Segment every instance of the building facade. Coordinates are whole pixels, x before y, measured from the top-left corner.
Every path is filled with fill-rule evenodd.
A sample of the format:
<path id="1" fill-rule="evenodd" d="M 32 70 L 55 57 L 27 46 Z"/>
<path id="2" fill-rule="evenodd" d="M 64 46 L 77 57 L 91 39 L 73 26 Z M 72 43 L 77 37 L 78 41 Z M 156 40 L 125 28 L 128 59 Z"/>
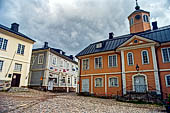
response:
<path id="1" fill-rule="evenodd" d="M 78 63 L 75 61 L 73 56 L 72 55 L 68 56 L 65 55 L 65 52 L 61 51 L 63 50 L 48 47 L 48 43 L 46 41 L 43 48 L 33 49 L 31 64 L 30 80 L 29 85 L 31 87 L 41 87 L 48 90 L 67 91 L 77 91 L 77 85 L 78 67 Z"/>
<path id="2" fill-rule="evenodd" d="M 30 64 L 32 49 L 32 47 L 35 41 L 26 36 L 18 31 L 19 27 L 19 24 L 15 23 L 13 23 L 12 25 L 11 23 L 11 28 L 5 27 L 7 26 L 0 25 L 0 88 L 1 90 L 6 89 L 12 87 L 26 87 L 28 84 L 28 80 Z"/>
<path id="3" fill-rule="evenodd" d="M 80 87 L 80 92 L 87 92 L 91 94 L 102 95 L 108 96 L 111 95 L 124 95 L 130 92 L 139 92 L 137 93 L 150 92 L 154 93 L 157 95 L 162 95 L 165 99 L 167 95 L 170 94 L 170 26 L 167 26 L 159 28 L 157 26 L 157 22 L 152 22 L 152 30 L 150 24 L 150 13 L 141 9 L 138 5 L 135 8 L 136 10 L 130 14 L 128 18 L 130 26 L 130 34 L 114 37 L 113 33 L 109 33 L 109 39 L 91 44 L 86 48 L 75 56 L 79 59 L 80 75 L 80 79 L 79 83 Z"/>

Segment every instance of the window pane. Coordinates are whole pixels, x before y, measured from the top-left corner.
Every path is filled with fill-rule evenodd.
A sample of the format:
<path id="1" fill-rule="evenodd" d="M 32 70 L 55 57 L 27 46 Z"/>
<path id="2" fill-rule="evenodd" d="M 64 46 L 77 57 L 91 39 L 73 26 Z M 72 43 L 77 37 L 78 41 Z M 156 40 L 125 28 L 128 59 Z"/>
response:
<path id="1" fill-rule="evenodd" d="M 2 48 L 3 38 L 0 38 L 0 50 Z"/>
<path id="2" fill-rule="evenodd" d="M 143 62 L 144 64 L 148 64 L 149 63 L 148 58 L 147 51 L 143 51 L 142 53 L 143 57 Z"/>
<path id="3" fill-rule="evenodd" d="M 133 65 L 133 55 L 132 57 L 133 54 L 132 53 L 128 53 L 128 65 Z"/>
<path id="4" fill-rule="evenodd" d="M 18 48 L 17 53 L 20 54 L 21 48 L 21 44 L 18 44 Z"/>
<path id="5" fill-rule="evenodd" d="M 113 66 L 115 67 L 117 64 L 117 58 L 115 54 L 113 57 Z"/>
<path id="6" fill-rule="evenodd" d="M 4 41 L 2 49 L 5 50 L 6 50 L 7 46 L 8 40 L 4 39 Z"/>
<path id="7" fill-rule="evenodd" d="M 113 87 L 118 86 L 118 79 L 114 77 L 113 78 L 109 78 L 110 86 Z"/>
<path id="8" fill-rule="evenodd" d="M 169 62 L 168 52 L 167 49 L 162 49 L 164 62 Z"/>
<path id="9" fill-rule="evenodd" d="M 4 62 L 0 60 L 0 71 L 2 71 L 3 63 Z"/>
<path id="10" fill-rule="evenodd" d="M 24 45 L 20 46 L 22 47 L 21 52 L 22 56 L 24 53 L 25 46 Z"/>
<path id="11" fill-rule="evenodd" d="M 98 87 L 102 87 L 102 78 L 96 78 L 95 81 L 95 86 Z"/>
<path id="12" fill-rule="evenodd" d="M 21 72 L 22 66 L 22 64 L 15 64 L 14 70 L 17 71 Z"/>

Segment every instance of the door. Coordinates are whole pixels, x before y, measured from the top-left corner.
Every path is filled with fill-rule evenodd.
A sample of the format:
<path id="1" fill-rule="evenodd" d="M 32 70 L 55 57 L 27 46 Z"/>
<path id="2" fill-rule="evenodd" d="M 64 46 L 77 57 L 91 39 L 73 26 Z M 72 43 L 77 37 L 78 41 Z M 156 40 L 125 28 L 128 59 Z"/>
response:
<path id="1" fill-rule="evenodd" d="M 89 92 L 89 79 L 83 79 L 82 82 L 82 92 Z"/>
<path id="2" fill-rule="evenodd" d="M 136 92 L 146 92 L 147 88 L 145 78 L 145 76 L 144 76 L 138 75 L 140 76 L 135 76 L 134 79 L 134 88 Z"/>
<path id="3" fill-rule="evenodd" d="M 54 83 L 52 78 L 48 83 L 48 90 L 51 90 L 52 92 L 53 88 Z"/>
<path id="4" fill-rule="evenodd" d="M 21 74 L 13 74 L 12 79 L 11 86 L 14 87 L 19 87 L 20 83 L 20 80 Z"/>

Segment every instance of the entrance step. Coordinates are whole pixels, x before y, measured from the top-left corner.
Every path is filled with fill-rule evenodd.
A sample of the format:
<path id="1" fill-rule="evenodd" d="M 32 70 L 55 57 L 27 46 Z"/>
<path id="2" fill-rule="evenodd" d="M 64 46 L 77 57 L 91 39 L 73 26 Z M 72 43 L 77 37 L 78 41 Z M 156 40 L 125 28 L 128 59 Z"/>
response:
<path id="1" fill-rule="evenodd" d="M 8 92 L 28 92 L 30 90 L 28 88 L 18 87 L 11 87 Z"/>

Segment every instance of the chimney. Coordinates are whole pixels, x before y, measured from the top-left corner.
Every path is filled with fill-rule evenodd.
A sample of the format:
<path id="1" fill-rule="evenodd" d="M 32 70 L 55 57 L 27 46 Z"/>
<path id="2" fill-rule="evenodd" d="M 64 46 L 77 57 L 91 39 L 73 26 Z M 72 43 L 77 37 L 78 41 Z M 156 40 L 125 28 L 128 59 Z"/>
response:
<path id="1" fill-rule="evenodd" d="M 154 30 L 158 29 L 157 22 L 157 21 L 153 22 L 152 23 L 153 30 Z"/>
<path id="2" fill-rule="evenodd" d="M 19 24 L 15 23 L 12 23 L 11 26 L 11 30 L 18 32 L 19 28 Z"/>
<path id="3" fill-rule="evenodd" d="M 69 58 L 73 60 L 74 60 L 73 57 L 73 55 L 70 55 Z"/>
<path id="4" fill-rule="evenodd" d="M 114 33 L 112 32 L 110 33 L 109 34 L 109 39 L 113 39 Z"/>
<path id="5" fill-rule="evenodd" d="M 62 55 L 65 55 L 65 52 L 63 50 Z"/>
<path id="6" fill-rule="evenodd" d="M 44 42 L 44 48 L 48 48 L 48 42 Z"/>

